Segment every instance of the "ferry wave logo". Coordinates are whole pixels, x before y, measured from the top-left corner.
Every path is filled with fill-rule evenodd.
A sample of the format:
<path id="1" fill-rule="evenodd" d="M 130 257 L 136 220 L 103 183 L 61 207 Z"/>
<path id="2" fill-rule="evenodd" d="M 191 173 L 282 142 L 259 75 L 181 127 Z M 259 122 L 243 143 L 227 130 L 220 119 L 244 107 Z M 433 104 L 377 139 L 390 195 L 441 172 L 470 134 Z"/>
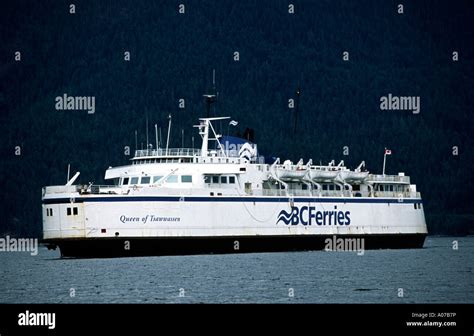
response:
<path id="1" fill-rule="evenodd" d="M 257 152 L 255 148 L 250 144 L 248 143 L 246 143 L 242 145 L 239 151 L 239 155 L 241 158 L 245 158 L 250 161 L 253 158 L 257 156 Z"/>
<path id="2" fill-rule="evenodd" d="M 283 224 L 289 225 L 292 221 L 293 220 L 294 212 L 293 211 L 289 212 L 284 211 L 286 210 L 281 210 L 281 211 L 278 216 L 278 219 L 276 224 L 278 224 L 281 222 L 285 223 Z"/>

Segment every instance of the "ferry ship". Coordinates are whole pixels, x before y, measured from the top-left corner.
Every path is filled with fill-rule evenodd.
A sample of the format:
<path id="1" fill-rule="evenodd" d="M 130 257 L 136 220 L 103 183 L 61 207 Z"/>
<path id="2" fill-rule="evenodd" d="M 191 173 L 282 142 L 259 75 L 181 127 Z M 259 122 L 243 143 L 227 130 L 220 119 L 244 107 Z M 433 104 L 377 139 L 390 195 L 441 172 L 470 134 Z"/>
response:
<path id="1" fill-rule="evenodd" d="M 202 139 L 202 148 L 171 148 L 159 146 L 136 150 L 130 164 L 106 169 L 105 176 L 110 185 L 74 185 L 79 172 L 64 185 L 44 187 L 42 191 L 43 241 L 51 249 L 59 247 L 62 257 L 105 257 L 289 251 L 326 249 L 328 239 L 363 239 L 365 249 L 398 248 L 422 248 L 427 233 L 422 200 L 416 187 L 403 172 L 397 175 L 375 174 L 366 171 L 364 162 L 352 171 L 342 161 L 337 164 L 333 161 L 326 165 L 314 165 L 311 160 L 295 162 L 275 160 L 267 163 L 257 150 L 257 145 L 247 141 L 230 141 L 216 133 L 213 123 L 229 117 L 201 118 L 196 126 Z"/>

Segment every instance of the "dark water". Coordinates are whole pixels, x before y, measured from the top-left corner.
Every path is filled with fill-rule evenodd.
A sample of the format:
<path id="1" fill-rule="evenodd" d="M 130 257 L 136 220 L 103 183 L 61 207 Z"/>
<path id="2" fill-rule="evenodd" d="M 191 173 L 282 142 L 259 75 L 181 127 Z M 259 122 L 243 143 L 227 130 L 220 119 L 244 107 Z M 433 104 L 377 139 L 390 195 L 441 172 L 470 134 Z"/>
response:
<path id="1" fill-rule="evenodd" d="M 272 303 L 306 302 L 311 303 L 474 303 L 474 237 L 461 238 L 429 237 L 425 243 L 425 249 L 366 251 L 362 257 L 352 252 L 307 252 L 159 257 L 104 259 L 59 259 L 59 253 L 41 248 L 37 257 L 27 253 L 0 252 L 0 303 L 242 303 L 249 302 Z M 458 241 L 459 249 L 453 251 L 453 239 Z M 403 288 L 403 297 L 399 297 L 399 288 Z"/>

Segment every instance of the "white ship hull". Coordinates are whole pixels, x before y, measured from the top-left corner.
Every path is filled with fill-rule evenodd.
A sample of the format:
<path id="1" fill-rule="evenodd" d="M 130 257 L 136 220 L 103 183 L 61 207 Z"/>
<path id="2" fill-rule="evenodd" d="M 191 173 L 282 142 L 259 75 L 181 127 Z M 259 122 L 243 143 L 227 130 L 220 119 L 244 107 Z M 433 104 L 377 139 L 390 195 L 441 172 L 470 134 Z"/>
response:
<path id="1" fill-rule="evenodd" d="M 323 241 L 328 237 L 360 237 L 367 240 L 366 248 L 397 247 L 422 247 L 427 231 L 420 199 L 369 198 L 265 197 L 208 197 L 186 196 L 175 197 L 165 196 L 94 196 L 90 197 L 76 197 L 72 204 L 70 198 L 45 199 L 44 203 L 55 212 L 65 214 L 44 222 L 44 238 L 46 242 L 59 245 L 64 256 L 99 256 L 148 255 L 223 252 L 240 252 L 311 249 L 324 249 Z M 67 207 L 77 207 L 77 214 L 72 222 L 67 215 Z M 277 242 L 280 236 L 287 243 Z M 127 240 L 130 244 L 129 249 L 124 248 Z"/>

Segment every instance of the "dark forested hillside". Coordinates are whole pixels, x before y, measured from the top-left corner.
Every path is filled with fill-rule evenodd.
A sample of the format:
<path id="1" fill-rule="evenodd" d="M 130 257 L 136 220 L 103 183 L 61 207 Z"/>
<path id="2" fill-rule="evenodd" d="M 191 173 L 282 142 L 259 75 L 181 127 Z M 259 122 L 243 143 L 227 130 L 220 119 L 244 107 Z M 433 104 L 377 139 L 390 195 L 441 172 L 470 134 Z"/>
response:
<path id="1" fill-rule="evenodd" d="M 227 115 L 240 122 L 235 131 L 253 128 L 260 151 L 268 155 L 326 162 L 343 159 L 353 168 L 364 159 L 372 172 L 381 172 L 384 147 L 392 149 L 387 165 L 387 173 L 404 172 L 412 177 L 423 197 L 430 233 L 466 234 L 474 228 L 473 176 L 474 36 L 474 1 L 249 1 L 124 1 L 47 1 L 2 1 L 0 8 L 1 31 L 0 56 L 0 151 L 2 159 L 0 166 L 0 234 L 41 235 L 41 186 L 66 183 L 67 164 L 80 173 L 79 183 L 102 183 L 106 167 L 127 163 L 124 146 L 135 147 L 135 129 L 138 133 L 139 148 L 145 141 L 145 123 L 148 116 L 151 135 L 155 122 L 165 130 L 168 114 L 173 114 L 172 146 L 180 146 L 182 128 L 186 147 L 191 145 L 191 135 L 200 144 L 192 126 L 205 111 L 202 95 L 212 84 L 212 69 L 216 69 L 216 83 L 220 96 L 214 114 Z M 95 114 L 84 111 L 59 111 L 55 109 L 55 98 L 66 93 L 72 96 L 95 96 Z M 420 96 L 420 112 L 380 110 L 380 97 L 390 94 L 401 96 Z M 297 133 L 293 133 L 294 110 L 287 106 L 299 85 L 301 92 Z M 185 99 L 185 109 L 179 109 L 179 98 Z M 185 14 L 179 14 L 179 4 L 184 4 Z M 343 59 L 343 51 L 349 51 L 349 61 Z M 403 14 L 398 14 L 398 4 L 403 4 Z M 344 145 L 349 147 L 349 155 L 343 155 Z M 70 13 L 70 4 L 75 4 L 75 14 Z M 289 13 L 289 4 L 294 4 L 294 14 Z M 127 50 L 130 54 L 129 62 L 123 58 Z M 227 133 L 228 125 L 222 125 L 222 132 Z"/>

